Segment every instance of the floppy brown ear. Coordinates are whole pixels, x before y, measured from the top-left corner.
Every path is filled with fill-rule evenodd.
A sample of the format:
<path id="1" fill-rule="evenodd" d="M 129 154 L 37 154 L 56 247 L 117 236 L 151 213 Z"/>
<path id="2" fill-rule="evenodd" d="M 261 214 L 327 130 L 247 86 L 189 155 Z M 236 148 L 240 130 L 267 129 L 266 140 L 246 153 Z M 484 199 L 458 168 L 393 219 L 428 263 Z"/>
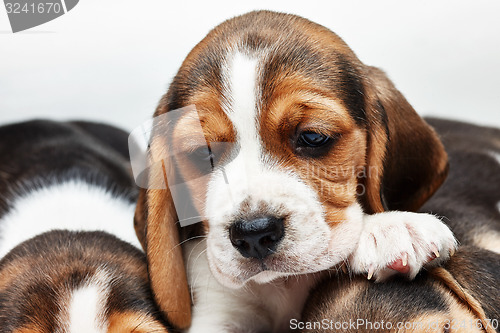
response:
<path id="1" fill-rule="evenodd" d="M 466 287 L 460 284 L 452 273 L 444 268 L 440 267 L 434 269 L 429 273 L 440 281 L 463 303 L 467 306 L 482 323 L 483 328 L 485 332 L 490 333 L 495 333 L 496 331 L 491 324 L 491 319 L 489 319 L 484 310 L 481 304 Z"/>
<path id="2" fill-rule="evenodd" d="M 191 318 L 191 302 L 180 240 L 177 216 L 173 200 L 168 185 L 166 189 L 143 189 L 140 193 L 134 221 L 137 235 L 146 252 L 150 282 L 154 297 L 158 305 L 170 324 L 180 329 L 184 329 L 190 326 Z M 149 184 L 166 184 L 166 175 L 171 173 L 169 168 L 174 168 L 163 160 L 160 166 L 149 169 Z M 151 161 L 161 161 L 160 156 L 166 156 L 162 150 L 167 147 L 162 137 L 156 137 L 151 141 L 150 157 Z"/>
<path id="3" fill-rule="evenodd" d="M 448 158 L 443 146 L 436 133 L 416 112 L 381 70 L 373 67 L 367 67 L 365 76 L 366 82 L 366 110 L 368 122 L 368 137 L 367 166 L 365 184 L 365 191 L 362 201 L 368 213 L 373 213 L 391 210 L 416 211 L 439 187 L 446 177 L 448 169 Z"/>
<path id="4" fill-rule="evenodd" d="M 451 259 L 445 264 L 444 268 L 432 270 L 430 273 L 437 277 L 464 303 L 474 312 L 479 319 L 483 320 L 486 318 L 500 318 L 500 312 L 499 304 L 500 296 L 500 290 L 498 287 L 500 284 L 500 254 L 484 249 L 472 246 L 462 245 Z"/>

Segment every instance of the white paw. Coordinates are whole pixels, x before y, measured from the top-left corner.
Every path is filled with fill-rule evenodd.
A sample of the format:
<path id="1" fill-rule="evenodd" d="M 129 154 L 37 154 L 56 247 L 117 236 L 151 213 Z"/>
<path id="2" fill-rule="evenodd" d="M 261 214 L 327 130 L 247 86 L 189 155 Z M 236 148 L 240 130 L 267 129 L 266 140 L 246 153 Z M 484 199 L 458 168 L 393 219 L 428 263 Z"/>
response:
<path id="1" fill-rule="evenodd" d="M 429 214 L 393 211 L 364 216 L 364 227 L 357 248 L 350 259 L 351 270 L 356 273 L 368 273 L 368 280 L 373 278 L 378 282 L 385 280 L 391 276 L 398 273 L 406 275 L 409 279 L 413 279 L 422 268 L 437 265 L 445 261 L 454 253 L 457 246 L 457 241 L 449 228 L 435 216 Z"/>

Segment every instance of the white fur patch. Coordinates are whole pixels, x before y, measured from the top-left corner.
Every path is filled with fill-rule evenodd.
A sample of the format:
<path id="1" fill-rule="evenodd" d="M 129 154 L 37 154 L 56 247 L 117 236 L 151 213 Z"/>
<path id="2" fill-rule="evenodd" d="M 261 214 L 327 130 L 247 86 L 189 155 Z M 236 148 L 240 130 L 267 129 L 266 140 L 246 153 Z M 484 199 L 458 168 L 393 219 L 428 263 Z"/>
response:
<path id="1" fill-rule="evenodd" d="M 73 291 L 70 298 L 68 311 L 69 321 L 68 333 L 106 333 L 108 324 L 105 317 L 106 303 L 109 293 L 109 278 L 105 272 L 99 271 L 96 275 L 91 278 L 85 285 Z"/>
<path id="2" fill-rule="evenodd" d="M 124 199 L 118 198 L 100 188 L 81 181 L 70 181 L 65 183 L 54 185 L 31 192 L 19 198 L 13 203 L 13 207 L 9 213 L 0 220 L 0 258 L 20 243 L 44 232 L 59 229 L 75 231 L 104 231 L 132 244 L 140 249 L 140 244 L 137 239 L 133 225 L 133 220 L 135 205 L 129 203 Z"/>
<path id="3" fill-rule="evenodd" d="M 500 153 L 499 153 L 495 151 L 490 151 L 489 154 L 496 159 L 499 164 L 500 164 Z"/>
<path id="4" fill-rule="evenodd" d="M 370 215 L 364 215 L 364 227 L 356 250 L 350 263 L 353 271 L 357 273 L 365 273 L 372 270 L 373 276 L 377 281 L 382 281 L 395 274 L 394 270 L 387 267 L 397 259 L 401 259 L 405 253 L 407 257 L 407 264 L 409 268 L 408 277 L 412 280 L 424 265 L 437 265 L 447 260 L 457 247 L 457 242 L 451 230 L 438 218 L 430 214 L 395 211 L 391 211 Z M 440 256 L 427 264 L 429 256 L 433 254 L 434 249 L 438 251 Z"/>
<path id="5" fill-rule="evenodd" d="M 257 81 L 258 59 L 252 59 L 247 56 L 240 53 L 236 53 L 229 67 L 229 72 L 223 76 L 229 81 L 224 84 L 230 91 L 230 97 L 226 96 L 226 100 L 230 101 L 230 106 L 226 106 L 224 110 L 228 116 L 236 130 L 238 144 L 240 148 L 237 160 L 232 164 L 237 166 L 238 175 L 237 179 L 243 181 L 246 187 L 247 176 L 248 170 L 258 169 L 262 169 L 261 160 L 262 150 L 260 137 L 258 131 L 257 122 L 258 114 L 257 104 L 258 100 L 257 91 Z"/>
<path id="6" fill-rule="evenodd" d="M 488 231 L 488 232 L 477 235 L 474 239 L 474 241 L 477 246 L 500 254 L 500 233 L 499 233 L 495 231 Z M 500 213 L 500 202 L 497 203 L 497 208 Z M 500 154 L 497 154 L 497 158 L 500 164 Z"/>
<path id="7" fill-rule="evenodd" d="M 493 231 L 489 231 L 486 233 L 482 233 L 473 238 L 476 245 L 477 246 L 484 249 L 500 254 L 500 233 Z"/>
<path id="8" fill-rule="evenodd" d="M 290 319 L 299 319 L 303 305 L 309 293 L 309 289 L 317 282 L 317 276 L 307 274 L 280 280 L 269 284 L 259 284 L 252 282 L 239 289 L 229 289 L 220 284 L 210 273 L 206 251 L 206 241 L 189 241 L 183 248 L 187 264 L 187 275 L 192 294 L 196 301 L 193 308 L 192 323 L 188 333 L 202 332 L 207 333 L 232 332 L 288 332 Z"/>

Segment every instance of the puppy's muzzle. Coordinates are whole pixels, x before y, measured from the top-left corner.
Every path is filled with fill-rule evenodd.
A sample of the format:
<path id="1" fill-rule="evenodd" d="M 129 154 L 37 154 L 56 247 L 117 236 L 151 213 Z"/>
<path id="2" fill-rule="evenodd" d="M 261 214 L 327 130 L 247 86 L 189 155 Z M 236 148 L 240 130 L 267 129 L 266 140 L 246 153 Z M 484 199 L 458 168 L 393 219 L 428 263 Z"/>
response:
<path id="1" fill-rule="evenodd" d="M 265 216 L 247 220 L 238 220 L 231 225 L 229 229 L 229 235 L 231 242 L 236 249 L 240 252 L 243 257 L 252 258 L 263 259 L 273 253 L 274 253 L 279 243 L 284 235 L 284 219 L 273 216 Z"/>

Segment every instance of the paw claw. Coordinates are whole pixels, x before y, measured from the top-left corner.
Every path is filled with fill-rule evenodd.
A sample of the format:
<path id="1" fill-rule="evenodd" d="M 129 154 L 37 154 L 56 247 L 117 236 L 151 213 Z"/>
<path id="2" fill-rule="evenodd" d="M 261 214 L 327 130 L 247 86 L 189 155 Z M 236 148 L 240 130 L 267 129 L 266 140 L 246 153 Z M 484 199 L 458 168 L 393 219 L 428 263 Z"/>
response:
<path id="1" fill-rule="evenodd" d="M 372 279 L 374 273 L 374 269 L 373 265 L 370 265 L 370 267 L 368 273 L 367 279 L 370 280 L 371 280 L 371 277 Z"/>
<path id="2" fill-rule="evenodd" d="M 410 271 L 410 267 L 408 265 L 408 254 L 404 253 L 401 258 L 397 259 L 389 265 L 387 267 L 396 271 L 402 274 L 406 274 Z"/>
<path id="3" fill-rule="evenodd" d="M 431 249 L 433 253 L 435 256 L 435 258 L 439 258 L 440 256 L 440 255 L 439 251 L 437 247 L 433 242 L 431 245 Z"/>

